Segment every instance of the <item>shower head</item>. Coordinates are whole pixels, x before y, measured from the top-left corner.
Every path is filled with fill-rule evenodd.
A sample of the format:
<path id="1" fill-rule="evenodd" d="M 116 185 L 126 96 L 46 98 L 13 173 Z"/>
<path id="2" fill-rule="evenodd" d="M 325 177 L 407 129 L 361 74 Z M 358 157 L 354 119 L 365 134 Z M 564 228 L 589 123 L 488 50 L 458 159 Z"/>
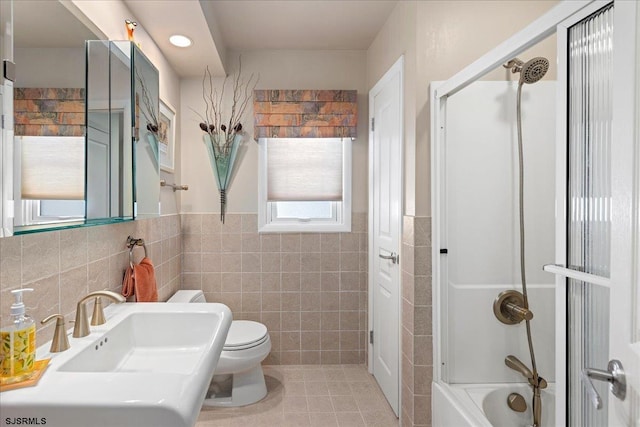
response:
<path id="1" fill-rule="evenodd" d="M 520 71 L 520 82 L 523 83 L 531 84 L 536 82 L 543 78 L 549 68 L 549 60 L 543 57 L 535 57 L 527 62 L 523 65 Z"/>
<path id="2" fill-rule="evenodd" d="M 524 83 L 531 84 L 537 82 L 545 75 L 549 68 L 549 60 L 543 57 L 536 57 L 526 62 L 526 63 L 517 58 L 512 59 L 502 66 L 512 69 L 512 73 L 520 73 L 519 85 Z"/>

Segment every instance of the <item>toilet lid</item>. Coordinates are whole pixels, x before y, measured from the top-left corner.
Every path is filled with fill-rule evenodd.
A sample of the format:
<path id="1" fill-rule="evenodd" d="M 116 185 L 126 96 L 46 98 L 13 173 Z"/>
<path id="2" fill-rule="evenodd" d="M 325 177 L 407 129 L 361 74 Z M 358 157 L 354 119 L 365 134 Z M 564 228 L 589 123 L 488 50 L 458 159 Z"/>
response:
<path id="1" fill-rule="evenodd" d="M 244 320 L 238 320 L 236 321 L 232 321 L 224 347 L 224 349 L 236 349 L 245 348 L 250 345 L 264 340 L 267 334 L 267 329 L 265 325 L 257 322 Z"/>

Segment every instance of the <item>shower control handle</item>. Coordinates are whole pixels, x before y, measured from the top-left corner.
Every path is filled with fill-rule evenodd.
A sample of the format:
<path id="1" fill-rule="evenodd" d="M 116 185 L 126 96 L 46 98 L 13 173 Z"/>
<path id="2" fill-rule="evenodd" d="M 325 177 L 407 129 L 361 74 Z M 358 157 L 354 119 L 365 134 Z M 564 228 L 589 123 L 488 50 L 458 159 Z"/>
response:
<path id="1" fill-rule="evenodd" d="M 391 260 L 393 264 L 397 264 L 399 261 L 399 256 L 394 252 L 392 252 L 391 255 L 387 255 L 379 254 L 379 257 L 383 259 L 390 260 Z"/>
<path id="2" fill-rule="evenodd" d="M 513 317 L 519 318 L 523 320 L 532 320 L 534 314 L 529 310 L 523 307 L 521 307 L 516 304 L 508 302 L 506 305 L 506 309 L 510 312 Z"/>
<path id="3" fill-rule="evenodd" d="M 623 367 L 620 361 L 614 359 L 608 362 L 607 371 L 603 370 L 591 368 L 584 368 L 582 371 L 582 380 L 588 391 L 595 408 L 600 410 L 602 407 L 602 400 L 594 386 L 592 380 L 604 381 L 609 382 L 610 390 L 614 396 L 623 401 L 626 399 L 626 379 Z"/>
<path id="4" fill-rule="evenodd" d="M 503 323 L 510 325 L 517 324 L 524 320 L 529 321 L 533 318 L 533 314 L 529 309 L 525 307 L 523 294 L 515 290 L 505 290 L 498 295 L 493 304 L 494 313 L 497 319 Z"/>

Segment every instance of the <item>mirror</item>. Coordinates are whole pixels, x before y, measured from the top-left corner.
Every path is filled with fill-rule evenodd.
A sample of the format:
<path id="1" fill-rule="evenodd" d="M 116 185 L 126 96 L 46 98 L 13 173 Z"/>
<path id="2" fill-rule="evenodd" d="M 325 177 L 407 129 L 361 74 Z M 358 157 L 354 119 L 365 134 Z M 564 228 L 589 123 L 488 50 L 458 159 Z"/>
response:
<path id="1" fill-rule="evenodd" d="M 63 225 L 70 226 L 83 223 L 85 218 L 84 185 L 84 124 L 85 59 L 84 46 L 85 40 L 99 38 L 57 1 L 13 1 L 14 27 L 14 61 L 16 65 L 16 75 L 14 85 L 14 144 L 13 157 L 14 233 L 20 233 Z M 48 168 L 59 165 L 60 169 L 53 171 Z"/>
<path id="2" fill-rule="evenodd" d="M 135 107 L 134 122 L 135 133 L 134 137 L 135 179 L 135 218 L 146 218 L 156 216 L 160 213 L 160 191 L 159 138 L 160 126 L 159 93 L 159 72 L 137 46 L 132 43 L 132 47 L 134 70 L 132 79 L 134 86 L 134 103 Z"/>
<path id="3" fill-rule="evenodd" d="M 158 72 L 131 42 L 93 42 L 93 50 L 88 49 L 85 57 L 85 41 L 101 38 L 93 33 L 58 1 L 13 1 L 16 76 L 14 95 L 15 130 L 13 164 L 4 167 L 11 159 L 3 159 L 3 170 L 13 166 L 14 232 L 18 234 L 63 227 L 75 227 L 159 215 L 159 167 L 146 128 L 152 109 L 158 110 Z M 144 104 L 141 88 L 136 83 L 136 73 L 149 82 L 147 92 L 150 103 Z M 24 187 L 32 181 L 48 183 L 48 188 Z M 87 59 L 99 61 L 93 67 L 85 63 Z M 85 106 L 85 88 L 89 103 Z M 85 67 L 90 68 L 89 75 L 85 75 Z M 138 73 L 134 64 L 140 64 Z M 87 138 L 85 147 L 85 123 Z"/>
<path id="4" fill-rule="evenodd" d="M 132 64 L 125 43 L 94 40 L 86 43 L 87 73 L 87 90 L 86 97 L 87 131 L 86 160 L 87 164 L 86 185 L 86 214 L 88 220 L 120 217 L 125 218 L 133 217 L 133 183 L 132 134 L 131 76 Z"/>
<path id="5" fill-rule="evenodd" d="M 87 46 L 87 158 L 86 204 L 88 220 L 109 218 L 146 217 L 158 215 L 159 206 L 159 182 L 158 139 L 159 81 L 158 71 L 133 43 L 126 41 L 88 41 Z"/>

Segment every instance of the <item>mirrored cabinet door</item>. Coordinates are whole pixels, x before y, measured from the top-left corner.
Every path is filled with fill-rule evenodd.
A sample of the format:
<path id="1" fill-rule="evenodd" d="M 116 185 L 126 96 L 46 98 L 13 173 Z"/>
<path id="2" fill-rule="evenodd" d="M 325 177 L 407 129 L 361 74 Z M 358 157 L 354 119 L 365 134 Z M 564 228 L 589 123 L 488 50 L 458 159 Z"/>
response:
<path id="1" fill-rule="evenodd" d="M 1 220 L 0 237 L 63 228 L 101 224 L 150 217 L 159 215 L 160 177 L 158 156 L 159 72 L 134 43 L 127 41 L 100 41 L 101 35 L 95 34 L 60 1 L 0 1 L 0 46 L 2 57 L 15 61 L 15 82 L 0 78 L 0 112 L 3 117 L 0 157 Z"/>
<path id="2" fill-rule="evenodd" d="M 87 72 L 86 79 L 86 115 L 87 119 L 86 140 L 86 220 L 98 220 L 116 218 L 132 218 L 134 214 L 133 203 L 133 168 L 132 125 L 133 109 L 131 100 L 132 88 L 131 74 L 132 70 L 130 42 L 118 42 L 93 40 L 86 43 Z"/>
<path id="3" fill-rule="evenodd" d="M 158 141 L 159 79 L 157 70 L 134 43 L 127 41 L 87 41 L 87 144 L 86 203 L 88 220 L 118 218 L 147 217 L 159 215 L 159 184 Z"/>
<path id="4" fill-rule="evenodd" d="M 144 218 L 156 216 L 160 213 L 160 196 L 159 139 L 160 122 L 159 109 L 159 73 L 155 67 L 136 45 L 132 43 L 133 71 L 132 79 L 134 90 L 133 98 L 134 102 L 134 133 L 133 138 L 135 166 L 135 179 L 134 183 L 135 195 L 135 218 Z"/>

